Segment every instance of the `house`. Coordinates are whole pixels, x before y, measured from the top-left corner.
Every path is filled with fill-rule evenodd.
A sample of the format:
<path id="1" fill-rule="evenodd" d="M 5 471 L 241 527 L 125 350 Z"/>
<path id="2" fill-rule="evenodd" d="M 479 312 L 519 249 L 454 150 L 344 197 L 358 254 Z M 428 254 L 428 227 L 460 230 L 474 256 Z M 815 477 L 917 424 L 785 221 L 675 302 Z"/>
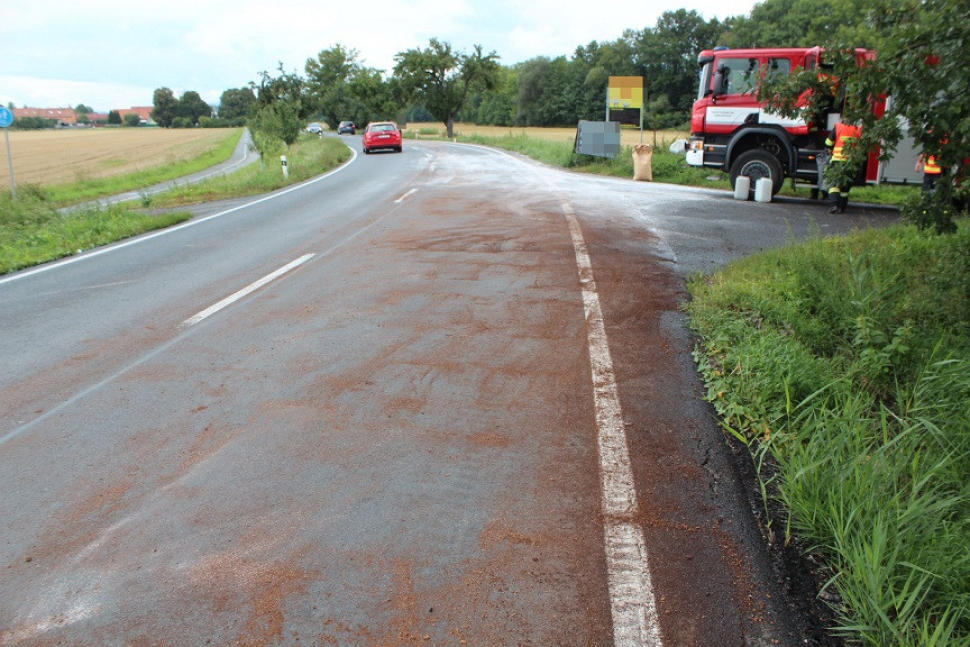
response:
<path id="1" fill-rule="evenodd" d="M 77 117 L 73 108 L 27 108 L 13 108 L 12 113 L 16 119 L 32 117 L 57 121 L 58 125 L 63 126 L 73 126 L 77 124 Z"/>
<path id="2" fill-rule="evenodd" d="M 118 111 L 123 121 L 126 114 L 138 114 L 141 125 L 154 125 L 155 122 L 151 119 L 152 106 L 145 107 L 134 107 L 127 109 L 122 109 Z"/>
<path id="3" fill-rule="evenodd" d="M 33 117 L 57 121 L 57 127 L 71 127 L 80 125 L 74 108 L 13 108 L 12 112 L 16 119 L 28 117 Z M 137 114 L 141 125 L 156 125 L 151 116 L 153 106 L 141 106 L 115 110 L 123 121 L 126 114 Z M 104 125 L 108 120 L 108 113 L 89 113 L 87 123 L 94 125 Z"/>

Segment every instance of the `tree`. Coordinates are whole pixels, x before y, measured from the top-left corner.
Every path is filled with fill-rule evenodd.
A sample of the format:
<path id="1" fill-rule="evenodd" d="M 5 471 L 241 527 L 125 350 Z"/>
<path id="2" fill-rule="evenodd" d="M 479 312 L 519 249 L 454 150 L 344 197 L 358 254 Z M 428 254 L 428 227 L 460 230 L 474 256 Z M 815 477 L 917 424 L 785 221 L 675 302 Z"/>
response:
<path id="1" fill-rule="evenodd" d="M 189 125 L 194 126 L 198 125 L 199 117 L 211 117 L 212 111 L 211 107 L 205 102 L 197 92 L 193 91 L 186 91 L 178 101 L 177 110 L 177 115 L 185 120 Z"/>
<path id="2" fill-rule="evenodd" d="M 749 16 L 735 17 L 724 44 L 735 48 L 752 47 L 809 47 L 839 41 L 851 43 L 856 47 L 874 47 L 872 24 L 867 24 L 866 17 L 872 5 L 871 0 L 766 0 L 754 6 Z"/>
<path id="3" fill-rule="evenodd" d="M 174 119 L 178 116 L 178 102 L 174 95 L 173 91 L 166 87 L 155 89 L 153 97 L 153 109 L 151 114 L 152 118 L 159 126 L 167 128 L 172 126 Z"/>
<path id="4" fill-rule="evenodd" d="M 107 123 L 110 125 L 122 125 L 122 119 L 119 111 L 113 110 L 108 113 Z"/>
<path id="5" fill-rule="evenodd" d="M 280 75 L 275 77 L 266 72 L 261 72 L 261 80 L 258 86 L 253 84 L 256 94 L 255 113 L 250 122 L 256 149 L 264 156 L 275 152 L 279 145 L 287 147 L 294 143 L 301 133 L 303 124 L 308 116 L 308 103 L 304 98 L 304 81 L 298 74 L 285 72 L 281 63 L 279 67 Z"/>
<path id="6" fill-rule="evenodd" d="M 843 167 L 861 163 L 870 151 L 878 149 L 883 157 L 890 156 L 904 134 L 904 124 L 924 154 L 935 158 L 949 173 L 949 181 L 939 182 L 936 191 L 927 193 L 904 210 L 907 217 L 922 227 L 944 232 L 955 230 L 953 219 L 958 207 L 966 205 L 970 194 L 966 163 L 970 146 L 970 93 L 965 74 L 970 67 L 970 21 L 966 20 L 965 4 L 956 0 L 880 0 L 866 18 L 873 31 L 873 41 L 879 45 L 875 55 L 861 60 L 850 44 L 833 40 L 825 44 L 824 61 L 829 68 L 825 77 L 813 70 L 806 70 L 762 84 L 758 96 L 770 102 L 776 111 L 791 116 L 818 114 L 825 100 L 831 100 L 830 77 L 837 80 L 844 122 L 861 124 L 862 133 L 857 145 L 849 149 L 850 165 L 829 165 Z M 872 107 L 884 96 L 892 97 L 884 116 L 878 116 Z M 810 89 L 807 106 L 798 106 L 806 88 Z"/>
<path id="7" fill-rule="evenodd" d="M 278 155 L 285 151 L 287 145 L 284 140 L 285 132 L 285 118 L 281 110 L 282 104 L 275 103 L 263 106 L 256 111 L 250 122 L 250 128 L 253 139 L 253 146 L 260 155 L 263 165 L 268 156 Z"/>
<path id="8" fill-rule="evenodd" d="M 221 96 L 218 114 L 220 119 L 228 121 L 236 119 L 242 119 L 250 116 L 250 112 L 256 100 L 256 96 L 251 88 L 241 88 L 237 89 L 230 89 L 223 92 Z"/>
<path id="9" fill-rule="evenodd" d="M 513 125 L 516 108 L 516 98 L 519 86 L 517 70 L 500 66 L 498 74 L 499 78 L 493 91 L 481 90 L 473 94 L 462 113 L 464 119 L 473 121 L 478 124 L 505 126 Z"/>
<path id="10" fill-rule="evenodd" d="M 679 9 L 664 12 L 657 21 L 656 27 L 638 32 L 628 32 L 636 68 L 646 81 L 645 91 L 648 97 L 663 94 L 667 96 L 671 105 L 682 113 L 682 119 L 686 119 L 696 95 L 697 73 L 697 54 L 701 51 L 713 47 L 722 30 L 722 25 L 717 20 L 705 21 L 697 12 Z"/>
<path id="11" fill-rule="evenodd" d="M 124 125 L 128 127 L 137 127 L 141 125 L 141 121 L 138 114 L 129 112 L 130 113 L 125 114 L 122 120 Z"/>
<path id="12" fill-rule="evenodd" d="M 358 102 L 348 89 L 351 79 L 364 69 L 357 60 L 358 52 L 354 49 L 348 49 L 339 44 L 328 49 L 320 51 L 315 59 L 308 59 L 305 65 L 307 77 L 306 87 L 308 97 L 315 110 L 321 114 L 331 129 L 335 129 L 340 121 L 350 119 L 364 121 L 354 114 L 359 107 Z"/>
<path id="13" fill-rule="evenodd" d="M 516 100 L 516 107 L 517 123 L 523 126 L 542 126 L 540 113 L 545 92 L 547 80 L 550 75 L 551 61 L 545 57 L 537 57 L 523 62 L 517 67 L 518 89 Z"/>
<path id="14" fill-rule="evenodd" d="M 498 56 L 493 52 L 485 56 L 480 45 L 475 45 L 473 53 L 468 55 L 453 51 L 449 43 L 431 39 L 428 48 L 422 50 L 414 49 L 399 53 L 395 57 L 396 63 L 394 72 L 399 79 L 408 98 L 423 105 L 435 118 L 445 124 L 448 137 L 453 137 L 455 119 L 472 91 L 479 89 L 493 89 L 497 83 L 499 66 L 497 62 Z"/>
<path id="15" fill-rule="evenodd" d="M 95 111 L 90 107 L 79 103 L 74 109 L 76 114 L 79 116 L 84 115 L 89 115 Z"/>

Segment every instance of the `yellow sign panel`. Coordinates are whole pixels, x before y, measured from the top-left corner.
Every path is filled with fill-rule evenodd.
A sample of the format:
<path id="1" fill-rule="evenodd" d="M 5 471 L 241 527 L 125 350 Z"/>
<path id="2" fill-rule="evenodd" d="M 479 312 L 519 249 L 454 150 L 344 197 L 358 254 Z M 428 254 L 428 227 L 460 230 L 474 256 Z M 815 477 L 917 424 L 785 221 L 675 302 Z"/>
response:
<path id="1" fill-rule="evenodd" d="M 638 76 L 632 77 L 610 76 L 608 90 L 608 107 L 612 109 L 642 109 L 643 105 L 643 78 Z"/>

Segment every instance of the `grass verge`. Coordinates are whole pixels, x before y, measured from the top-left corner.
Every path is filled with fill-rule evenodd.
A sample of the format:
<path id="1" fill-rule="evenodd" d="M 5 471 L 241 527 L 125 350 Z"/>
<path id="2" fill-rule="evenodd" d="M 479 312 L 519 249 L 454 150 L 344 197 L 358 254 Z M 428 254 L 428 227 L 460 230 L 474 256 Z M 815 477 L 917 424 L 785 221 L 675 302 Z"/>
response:
<path id="1" fill-rule="evenodd" d="M 855 644 L 909 646 L 970 646 L 970 558 L 965 545 L 970 533 L 970 271 L 970 226 L 964 221 L 954 236 L 937 236 L 905 226 L 788 246 L 739 261 L 719 274 L 691 281 L 690 321 L 700 340 L 695 356 L 725 430 L 750 450 L 766 501 L 779 500 L 783 512 L 770 519 L 770 533 L 817 555 L 831 572 L 826 587 L 841 623 L 834 629 Z"/>
<path id="2" fill-rule="evenodd" d="M 186 185 L 156 196 L 145 196 L 141 201 L 110 206 L 63 209 L 63 203 L 52 196 L 64 196 L 65 192 L 29 185 L 18 187 L 17 200 L 12 200 L 10 192 L 0 192 L 0 273 L 7 273 L 74 254 L 149 231 L 167 227 L 193 217 L 179 207 L 227 198 L 264 193 L 307 179 L 331 169 L 349 158 L 351 152 L 339 140 L 306 136 L 290 148 L 288 155 L 289 178 L 284 178 L 278 164 L 263 166 L 255 164 L 229 175 L 213 177 L 197 185 Z M 130 179 L 116 186 L 133 186 Z M 74 191 L 68 201 L 76 200 L 79 193 Z M 95 192 L 91 196 L 102 197 L 105 193 Z"/>
<path id="3" fill-rule="evenodd" d="M 243 129 L 228 129 L 224 138 L 199 156 L 132 173 L 104 178 L 88 178 L 75 183 L 45 187 L 44 192 L 46 199 L 60 205 L 70 205 L 128 192 L 196 173 L 228 160 L 242 136 Z"/>
<path id="4" fill-rule="evenodd" d="M 101 208 L 96 207 L 66 211 L 61 210 L 35 187 L 23 187 L 18 192 L 18 200 L 12 201 L 9 192 L 0 194 L 0 273 L 7 273 L 71 255 L 149 231 L 170 226 L 189 219 L 191 214 L 184 212 L 165 213 L 156 215 L 139 211 L 128 205 L 117 205 Z"/>
<path id="5" fill-rule="evenodd" d="M 351 152 L 341 140 L 331 137 L 320 137 L 304 134 L 287 152 L 288 177 L 284 176 L 278 159 L 265 163 L 253 164 L 229 175 L 215 176 L 198 183 L 184 185 L 144 200 L 148 207 L 169 208 L 231 198 L 263 194 L 309 179 L 336 167 L 350 158 Z"/>

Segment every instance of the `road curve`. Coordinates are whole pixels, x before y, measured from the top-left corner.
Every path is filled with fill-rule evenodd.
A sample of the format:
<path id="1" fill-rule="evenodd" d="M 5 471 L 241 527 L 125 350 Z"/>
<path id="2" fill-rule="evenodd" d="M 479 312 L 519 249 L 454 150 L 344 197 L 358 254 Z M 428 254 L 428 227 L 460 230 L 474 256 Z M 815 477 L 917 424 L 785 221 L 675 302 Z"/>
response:
<path id="1" fill-rule="evenodd" d="M 802 645 L 816 638 L 784 598 L 712 413 L 702 401 L 683 320 L 684 275 L 801 234 L 887 220 L 877 213 L 836 221 L 809 204 L 744 205 L 714 192 L 578 176 L 477 147 L 422 141 L 397 154 L 361 156 L 337 172 L 251 203 L 215 206 L 188 225 L 0 282 L 0 350 L 7 364 L 0 385 L 0 645 L 677 645 Z"/>

